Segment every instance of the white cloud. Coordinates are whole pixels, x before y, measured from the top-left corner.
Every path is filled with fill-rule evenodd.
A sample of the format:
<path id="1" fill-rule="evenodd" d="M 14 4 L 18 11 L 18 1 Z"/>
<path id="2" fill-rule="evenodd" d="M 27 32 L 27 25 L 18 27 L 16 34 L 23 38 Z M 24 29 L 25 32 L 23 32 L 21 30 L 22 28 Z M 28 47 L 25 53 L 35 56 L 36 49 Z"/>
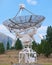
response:
<path id="1" fill-rule="evenodd" d="M 41 38 L 42 40 L 43 38 L 46 34 L 47 28 L 49 26 L 41 26 L 37 31 L 37 32 L 34 36 L 36 42 L 39 43 L 41 42 Z"/>
<path id="2" fill-rule="evenodd" d="M 37 31 L 38 34 L 42 34 L 43 36 L 46 35 L 47 27 L 49 26 L 41 26 Z"/>
<path id="3" fill-rule="evenodd" d="M 46 31 L 48 26 L 41 26 L 38 30 Z"/>
<path id="4" fill-rule="evenodd" d="M 31 0 L 27 0 L 28 3 L 32 1 Z"/>
<path id="5" fill-rule="evenodd" d="M 35 0 L 27 0 L 28 3 L 32 5 L 36 5 L 37 3 L 37 1 Z"/>

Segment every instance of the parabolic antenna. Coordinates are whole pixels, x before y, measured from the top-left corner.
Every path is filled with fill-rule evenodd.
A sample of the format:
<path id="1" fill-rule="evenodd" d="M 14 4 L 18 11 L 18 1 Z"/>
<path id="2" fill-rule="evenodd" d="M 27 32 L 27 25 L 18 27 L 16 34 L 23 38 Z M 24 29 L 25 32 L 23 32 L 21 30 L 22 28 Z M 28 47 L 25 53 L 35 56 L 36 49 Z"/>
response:
<path id="1" fill-rule="evenodd" d="M 33 39 L 34 41 L 33 35 L 36 34 L 37 28 L 39 28 L 41 26 L 42 22 L 45 18 L 44 16 L 40 15 L 36 15 L 32 13 L 32 12 L 27 9 L 26 9 L 24 4 L 20 4 L 19 7 L 20 5 L 19 10 L 15 16 L 14 17 L 4 21 L 3 23 L 8 29 L 12 34 L 14 32 L 16 36 L 16 38 L 20 38 L 22 42 L 22 43 L 27 42 L 24 44 L 29 43 L 28 46 L 30 43 L 30 41 L 31 43 Z M 24 14 L 20 15 L 18 15 L 22 12 L 25 13 L 23 12 L 24 10 L 29 13 L 29 15 L 25 15 L 26 13 L 23 15 Z M 15 43 L 13 43 L 12 45 L 13 47 Z M 24 40 L 24 38 L 25 38 L 25 39 Z M 15 40 L 16 40 L 16 39 L 15 38 Z M 28 39 L 28 40 L 27 41 L 27 39 Z"/>
<path id="2" fill-rule="evenodd" d="M 31 48 L 28 47 L 28 46 L 32 46 L 32 43 L 31 43 L 33 39 L 33 35 L 35 34 L 37 28 L 39 28 L 40 27 L 43 20 L 46 18 L 44 16 L 41 16 L 41 15 L 36 15 L 31 12 L 25 8 L 24 4 L 20 4 L 20 8 L 15 17 L 11 18 L 2 23 L 9 29 L 9 31 L 13 32 L 12 31 L 15 32 L 17 37 L 19 37 L 22 42 L 22 44 L 24 44 L 23 48 L 24 47 L 24 49 L 23 49 L 24 51 L 22 51 L 22 54 L 24 54 L 24 51 L 27 52 L 28 51 L 28 53 L 25 53 L 24 57 L 25 56 L 25 58 L 23 57 L 21 54 L 19 54 L 19 62 L 20 62 L 21 58 L 24 58 L 26 60 L 26 62 L 29 62 L 30 61 L 31 63 L 32 59 L 34 59 L 33 62 L 36 60 L 36 58 L 38 56 L 34 55 L 34 52 L 33 52 L 30 50 Z M 24 16 L 23 15 L 21 16 L 18 15 L 22 11 L 26 10 L 28 13 L 30 13 L 30 15 L 26 15 L 24 14 Z M 13 43 L 12 43 L 12 47 L 15 45 L 15 42 L 17 40 L 13 41 Z M 25 48 L 25 46 L 27 46 L 27 48 Z M 22 33 L 24 33 L 23 35 Z M 36 51 L 35 54 L 36 54 Z M 32 57 L 31 56 L 32 55 Z M 30 58 L 32 58 L 30 59 Z M 21 33 L 22 32 L 22 33 Z M 20 52 L 21 53 L 21 52 Z M 21 56 L 20 55 L 21 55 Z M 21 56 L 22 56 L 22 57 Z M 34 57 L 35 56 L 35 57 Z M 30 61 L 31 60 L 31 61 Z"/>
<path id="3" fill-rule="evenodd" d="M 25 8 L 24 4 L 20 4 L 20 8 L 15 17 L 14 17 L 3 22 L 4 25 L 11 31 L 17 29 L 21 30 L 21 29 L 25 30 L 26 29 L 35 27 L 38 28 L 40 27 L 42 22 L 45 18 L 44 16 L 40 15 L 35 15 L 31 13 L 33 12 L 31 12 Z M 22 16 L 24 15 L 20 16 L 18 15 L 22 9 L 22 11 L 25 10 L 30 13 L 30 15 L 26 15 Z"/>

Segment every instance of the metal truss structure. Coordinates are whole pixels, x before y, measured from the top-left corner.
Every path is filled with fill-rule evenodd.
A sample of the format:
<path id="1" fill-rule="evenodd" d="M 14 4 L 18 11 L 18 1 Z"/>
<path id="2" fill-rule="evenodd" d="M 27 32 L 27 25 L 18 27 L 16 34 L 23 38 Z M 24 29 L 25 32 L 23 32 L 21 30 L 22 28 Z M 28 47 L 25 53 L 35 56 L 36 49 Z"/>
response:
<path id="1" fill-rule="evenodd" d="M 25 8 L 23 4 L 21 4 L 20 7 L 19 11 L 17 13 L 13 18 L 9 19 L 2 23 L 11 31 L 15 31 L 16 33 L 16 29 L 22 30 L 20 29 L 27 30 L 30 28 L 39 28 L 40 27 L 42 22 L 45 18 L 44 16 L 39 15 L 35 15 L 31 12 Z M 18 15 L 22 9 L 22 11 L 25 10 L 30 13 L 30 15 L 18 16 Z"/>
<path id="2" fill-rule="evenodd" d="M 23 43 L 24 43 L 24 49 L 20 52 L 19 53 L 19 64 L 22 58 L 23 60 L 23 55 L 25 57 L 25 61 L 26 63 L 29 62 L 29 63 L 32 62 L 36 62 L 37 61 L 37 57 L 36 52 L 35 53 L 32 49 L 31 51 L 31 48 L 28 47 L 32 44 L 29 44 L 32 42 L 33 36 L 36 32 L 37 31 L 37 27 L 38 28 L 41 26 L 42 22 L 45 18 L 45 17 L 40 15 L 36 15 L 31 12 L 25 8 L 23 4 L 22 5 L 21 3 L 20 8 L 15 17 L 9 19 L 3 22 L 3 24 L 7 27 L 10 32 L 15 32 L 16 36 L 20 38 L 22 42 Z M 22 11 L 25 10 L 30 13 L 30 15 L 18 16 L 18 15 L 22 9 Z M 15 43 L 13 43 L 12 45 L 13 47 Z M 27 46 L 27 48 L 25 48 L 26 44 Z M 22 31 L 24 34 L 21 34 Z M 16 42 L 16 39 L 15 40 Z M 21 55 L 22 55 L 22 56 L 21 57 Z"/>

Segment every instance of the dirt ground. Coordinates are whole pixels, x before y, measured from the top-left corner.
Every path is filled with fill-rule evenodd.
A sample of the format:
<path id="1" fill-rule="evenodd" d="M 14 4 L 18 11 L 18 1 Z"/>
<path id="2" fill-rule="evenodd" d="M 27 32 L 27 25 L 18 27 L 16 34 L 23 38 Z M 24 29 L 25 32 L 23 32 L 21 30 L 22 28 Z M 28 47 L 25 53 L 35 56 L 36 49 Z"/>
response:
<path id="1" fill-rule="evenodd" d="M 0 63 L 9 63 L 13 62 L 14 63 L 18 63 L 19 61 L 19 51 L 13 50 L 11 51 L 6 51 L 5 54 L 0 55 Z M 40 63 L 43 64 L 52 64 L 52 56 L 51 56 L 48 58 L 45 57 L 41 55 L 42 56 L 37 57 L 37 63 L 40 64 Z"/>

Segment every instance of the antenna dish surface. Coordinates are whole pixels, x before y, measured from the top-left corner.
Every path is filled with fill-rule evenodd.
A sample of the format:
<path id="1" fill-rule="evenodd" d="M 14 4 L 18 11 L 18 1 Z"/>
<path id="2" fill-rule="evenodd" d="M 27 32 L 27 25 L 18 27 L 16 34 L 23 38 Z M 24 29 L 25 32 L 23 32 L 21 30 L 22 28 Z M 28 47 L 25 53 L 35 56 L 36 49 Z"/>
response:
<path id="1" fill-rule="evenodd" d="M 36 15 L 29 15 L 25 16 L 20 16 L 16 17 L 13 19 L 14 18 L 9 19 L 2 23 L 4 24 L 4 25 L 9 27 L 19 29 L 23 29 L 24 27 L 24 29 L 32 27 L 36 27 L 39 28 L 40 27 L 42 22 L 45 18 L 44 16 Z"/>
<path id="2" fill-rule="evenodd" d="M 30 11 L 26 9 L 24 4 L 20 4 L 20 8 L 18 13 L 17 13 L 15 17 L 9 19 L 3 22 L 4 25 L 8 27 L 7 28 L 12 30 L 13 29 L 25 29 L 33 27 L 39 28 L 40 27 L 42 22 L 45 18 L 44 16 L 40 15 L 35 15 L 31 13 L 33 12 L 30 12 Z M 24 9 L 21 11 L 25 10 L 31 14 L 31 15 L 18 16 L 19 12 L 20 14 L 21 9 Z"/>

